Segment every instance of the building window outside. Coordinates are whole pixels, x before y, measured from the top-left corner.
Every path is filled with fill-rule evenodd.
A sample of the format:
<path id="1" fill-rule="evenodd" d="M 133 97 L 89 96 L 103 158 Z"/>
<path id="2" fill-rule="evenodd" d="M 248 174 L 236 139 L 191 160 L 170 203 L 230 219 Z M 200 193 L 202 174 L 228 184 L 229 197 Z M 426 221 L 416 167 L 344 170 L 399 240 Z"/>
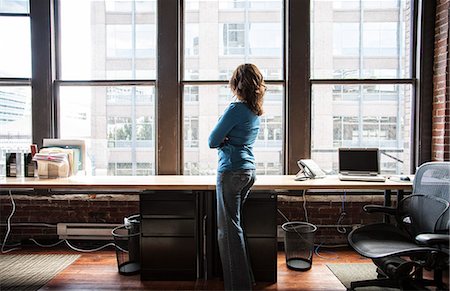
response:
<path id="1" fill-rule="evenodd" d="M 377 92 L 377 98 L 366 98 L 364 93 L 357 94 L 353 90 L 346 99 L 345 93 L 340 93 L 343 99 L 336 99 L 336 88 L 340 85 L 313 85 L 312 90 L 312 158 L 320 164 L 324 169 L 338 170 L 332 166 L 337 165 L 337 148 L 342 147 L 376 147 L 381 149 L 381 164 L 396 163 L 397 174 L 404 173 L 409 173 L 410 149 L 409 141 L 412 128 L 411 115 L 412 85 L 377 85 L 380 92 L 386 92 L 387 96 Z M 367 88 L 372 85 L 359 85 L 361 92 L 371 91 Z M 390 88 L 396 87 L 395 99 L 392 97 Z M 381 169 L 389 172 L 393 169 Z"/>
<path id="2" fill-rule="evenodd" d="M 279 1 L 264 0 L 264 1 L 259 0 L 259 1 L 237 0 L 221 0 L 219 3 L 219 7 L 221 10 L 234 9 L 238 8 L 239 9 L 243 9 L 247 7 L 256 10 L 278 10 L 282 8 L 282 3 Z"/>
<path id="3" fill-rule="evenodd" d="M 201 175 L 215 175 L 217 167 L 217 150 L 208 148 L 208 136 L 229 103 L 236 100 L 229 88 L 228 81 L 235 68 L 242 63 L 253 63 L 258 66 L 267 82 L 267 89 L 265 97 L 261 131 L 254 147 L 255 158 L 261 167 L 270 167 L 266 169 L 257 169 L 261 173 L 283 173 L 283 138 L 282 129 L 284 93 L 284 70 L 283 52 L 284 12 L 282 0 L 268 1 L 253 0 L 237 1 L 222 1 L 184 0 L 183 46 L 184 52 L 182 79 L 183 91 L 184 135 L 184 174 Z M 231 17 L 235 18 L 242 22 L 224 22 Z M 198 50 L 199 54 L 192 53 L 194 45 Z M 193 124 L 198 124 L 198 131 L 193 130 Z M 199 102 L 192 102 L 195 95 Z M 263 12 L 265 17 L 257 17 Z M 198 141 L 194 140 L 198 135 Z"/>
<path id="4" fill-rule="evenodd" d="M 122 58 L 129 59 L 133 58 L 142 59 L 148 58 L 149 59 L 156 54 L 156 25 L 150 24 L 138 24 L 134 26 L 130 26 L 129 24 L 106 24 L 106 45 L 107 49 L 106 56 L 109 58 L 115 58 L 119 59 Z"/>
<path id="5" fill-rule="evenodd" d="M 60 0 L 59 19 L 61 42 L 59 79 L 56 81 L 59 92 L 59 105 L 61 114 L 60 129 L 60 138 L 83 139 L 87 142 L 87 152 L 92 175 L 106 175 L 113 174 L 140 175 L 144 173 L 154 173 L 156 169 L 144 167 L 155 167 L 155 132 L 154 128 L 155 104 L 156 52 L 156 0 L 126 1 L 116 0 L 102 1 L 90 0 L 82 1 Z M 118 170 L 110 171 L 110 165 L 119 163 Z M 92 80 L 102 82 L 93 84 Z M 70 82 L 76 80 L 76 85 Z"/>
<path id="6" fill-rule="evenodd" d="M 283 139 L 282 130 L 282 123 L 281 116 L 271 116 L 265 115 L 261 117 L 261 123 L 258 138 L 255 144 L 255 147 L 280 147 L 282 143 Z"/>
<path id="7" fill-rule="evenodd" d="M 312 157 L 325 169 L 333 168 L 337 146 L 379 146 L 382 153 L 382 170 L 387 173 L 409 173 L 411 150 L 413 84 L 385 84 L 315 84 L 313 80 L 328 79 L 400 79 L 409 80 L 411 48 L 411 0 L 390 0 L 382 5 L 373 1 L 329 1 L 317 0 L 312 3 L 311 75 L 312 79 Z M 132 174 L 138 173 L 140 165 L 154 165 L 154 84 L 113 85 L 115 81 L 128 80 L 144 81 L 156 78 L 156 1 L 85 1 L 74 4 L 67 0 L 61 0 L 61 52 L 61 69 L 56 80 L 60 98 L 61 138 L 87 138 L 94 176 L 109 172 L 109 163 L 131 163 Z M 193 151 L 191 145 L 185 154 L 185 173 L 210 174 L 215 172 L 216 162 L 204 155 L 207 136 L 217 119 L 232 97 L 226 98 L 226 87 L 222 80 L 226 80 L 237 65 L 244 62 L 252 62 L 258 65 L 267 80 L 283 81 L 282 10 L 282 1 L 211 1 L 185 0 L 185 13 L 217 12 L 217 19 L 189 18 L 183 27 L 191 26 L 189 41 L 190 53 L 185 53 L 182 81 L 213 81 L 219 84 L 203 85 L 184 85 L 184 119 L 189 125 L 184 133 L 185 141 L 195 136 L 192 132 L 192 121 L 197 122 L 198 150 Z M 27 81 L 22 85 L 0 85 L 2 124 L 0 175 L 4 174 L 4 152 L 8 150 L 7 140 L 18 152 L 22 141 L 26 152 L 31 141 L 31 88 Z M 276 85 L 266 96 L 264 122 L 257 143 L 266 147 L 254 146 L 258 156 L 265 161 L 258 164 L 260 174 L 276 168 L 282 169 L 282 151 L 275 146 L 282 141 L 284 87 Z M 14 27 L 14 22 L 26 30 L 13 34 L 24 36 L 19 49 L 6 46 L 0 46 L 0 56 L 18 56 L 21 51 L 20 60 L 13 61 L 14 66 L 4 65 L 0 71 L 0 78 L 15 78 L 22 79 L 31 77 L 31 54 L 28 1 L 6 1 L 0 8 L 2 26 Z M 126 161 L 121 158 L 115 161 L 116 153 L 110 149 L 127 150 L 109 144 L 122 139 L 110 138 L 110 134 L 116 135 L 114 118 L 126 118 L 131 124 L 130 144 L 144 144 L 143 148 L 131 148 Z M 227 13 L 239 13 L 249 16 L 244 23 L 220 23 Z M 265 45 L 263 34 L 265 24 L 275 28 L 275 38 Z M 261 22 L 251 15 L 263 9 L 271 16 Z M 214 43 L 204 38 L 212 28 L 218 36 Z M 11 133 L 3 134 L 3 128 L 21 128 L 21 135 Z M 111 82 L 111 86 L 89 84 L 90 79 Z M 145 14 L 152 14 L 145 23 L 131 21 Z M 63 83 L 72 80 L 86 82 L 82 86 Z M 238 54 L 226 49 L 225 42 L 231 49 L 235 44 Z M 7 17 L 7 13 L 23 13 L 23 16 Z M 2 31 L 2 39 L 8 39 L 7 31 Z M 143 158 L 149 162 L 136 163 Z M 324 162 L 331 157 L 332 163 Z M 343 14 L 348 18 L 342 22 Z"/>
<path id="8" fill-rule="evenodd" d="M 184 102 L 198 102 L 199 100 L 199 87 L 197 86 L 185 86 L 184 89 Z"/>
<path id="9" fill-rule="evenodd" d="M 358 139 L 359 122 L 357 116 L 333 116 L 333 146 L 338 148 L 339 147 L 351 147 L 357 145 Z"/>
<path id="10" fill-rule="evenodd" d="M 198 163 L 194 162 L 185 162 L 184 165 L 184 175 L 199 175 L 199 167 Z"/>
<path id="11" fill-rule="evenodd" d="M 268 162 L 264 163 L 257 163 L 257 167 L 256 174 L 259 175 L 279 175 L 280 169 L 280 165 L 279 163 L 275 163 Z"/>
<path id="12" fill-rule="evenodd" d="M 115 86 L 107 87 L 107 93 L 106 91 L 107 97 L 107 105 L 120 105 L 129 104 L 133 102 L 140 105 L 154 105 L 153 103 L 155 96 L 155 92 L 154 87 L 127 87 Z"/>
<path id="13" fill-rule="evenodd" d="M 190 148 L 198 148 L 199 146 L 199 123 L 198 118 L 194 116 L 189 116 L 191 117 L 185 117 L 184 120 L 184 146 Z"/>
<path id="14" fill-rule="evenodd" d="M 376 3 L 368 0 L 356 1 L 332 1 L 314 0 L 312 4 L 311 70 L 312 96 L 311 135 L 311 156 L 322 168 L 337 171 L 337 148 L 342 147 L 379 147 L 381 152 L 381 173 L 410 173 L 412 118 L 413 83 L 410 73 L 411 64 L 410 59 L 412 49 L 410 37 L 411 25 L 411 0 L 390 0 Z M 372 84 L 358 83 L 357 79 L 373 79 Z M 392 83 L 386 82 L 378 82 L 377 79 L 393 79 Z M 410 83 L 402 84 L 396 80 L 405 80 Z M 328 81 L 317 84 L 322 78 Z"/>
<path id="15" fill-rule="evenodd" d="M 197 25 L 191 24 L 188 23 L 184 28 L 185 33 L 184 36 L 184 55 L 187 56 L 193 57 L 194 56 L 198 56 L 199 52 L 199 28 Z"/>
<path id="16" fill-rule="evenodd" d="M 0 78 L 6 78 L 0 84 L 0 177 L 6 175 L 6 153 L 18 153 L 22 154 L 30 151 L 30 145 L 32 142 L 32 115 L 31 106 L 32 102 L 31 91 L 31 34 L 30 25 L 29 2 L 28 0 L 3 1 L 0 6 L 0 28 L 0 38 L 3 42 L 0 46 Z"/>
<path id="17" fill-rule="evenodd" d="M 108 147 L 129 147 L 131 143 L 131 137 L 132 133 L 131 124 L 131 118 L 125 117 L 108 117 L 108 124 L 107 128 L 108 132 Z"/>
<path id="18" fill-rule="evenodd" d="M 108 175 L 111 176 L 143 176 L 154 175 L 154 172 L 151 170 L 154 166 L 150 163 L 137 163 L 137 170 L 135 174 L 133 174 L 132 167 L 132 163 L 128 163 L 124 162 L 125 163 L 116 162 L 118 163 L 109 163 L 108 166 Z"/>
<path id="19" fill-rule="evenodd" d="M 245 52 L 245 24 L 241 23 L 240 24 L 224 23 L 223 26 L 223 55 L 243 55 Z"/>
<path id="20" fill-rule="evenodd" d="M 141 13 L 148 12 L 156 12 L 155 8 L 156 8 L 153 2 L 154 1 L 142 0 L 136 0 L 134 1 L 104 1 L 105 9 L 107 12 L 122 13 L 129 13 L 133 11 L 134 10 L 140 11 Z"/>
<path id="21" fill-rule="evenodd" d="M 398 52 L 397 41 L 397 22 L 384 22 L 382 23 L 365 23 L 363 27 L 363 34 L 371 37 L 365 37 L 363 41 L 363 53 L 365 56 L 376 57 L 397 57 Z"/>
<path id="22" fill-rule="evenodd" d="M 333 101 L 354 101 L 359 99 L 360 95 L 360 86 L 358 85 L 347 85 L 337 84 L 333 86 Z"/>
<path id="23" fill-rule="evenodd" d="M 232 9 L 241 8 L 242 9 L 246 7 L 246 4 L 247 0 L 223 0 L 219 2 L 219 9 L 224 10 L 228 9 Z"/>

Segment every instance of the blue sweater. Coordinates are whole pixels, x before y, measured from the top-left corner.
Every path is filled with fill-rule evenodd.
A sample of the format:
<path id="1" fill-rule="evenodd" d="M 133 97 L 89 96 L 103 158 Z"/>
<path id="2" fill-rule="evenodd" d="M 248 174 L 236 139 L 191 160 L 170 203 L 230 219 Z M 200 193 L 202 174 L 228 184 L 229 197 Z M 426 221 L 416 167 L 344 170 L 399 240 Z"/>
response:
<path id="1" fill-rule="evenodd" d="M 246 103 L 240 102 L 232 102 L 227 108 L 215 127 L 212 131 L 209 137 L 209 148 L 218 148 L 219 159 L 218 172 L 252 169 L 256 169 L 255 165 L 255 161 L 253 153 L 253 145 L 258 135 L 260 123 L 260 118 L 250 110 Z"/>

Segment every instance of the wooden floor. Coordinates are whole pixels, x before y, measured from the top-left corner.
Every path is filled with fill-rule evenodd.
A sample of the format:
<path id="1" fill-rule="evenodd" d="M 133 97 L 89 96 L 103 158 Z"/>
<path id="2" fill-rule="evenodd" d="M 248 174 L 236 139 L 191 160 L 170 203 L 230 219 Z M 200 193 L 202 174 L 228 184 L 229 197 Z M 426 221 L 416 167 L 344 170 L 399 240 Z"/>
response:
<path id="1" fill-rule="evenodd" d="M 218 279 L 210 280 L 184 281 L 140 281 L 139 275 L 129 276 L 120 275 L 117 270 L 117 263 L 114 251 L 100 251 L 92 253 L 83 253 L 63 250 L 59 251 L 45 251 L 45 253 L 60 253 L 81 254 L 80 258 L 55 277 L 45 286 L 40 290 L 223 290 L 223 282 Z M 312 267 L 309 271 L 303 272 L 293 271 L 286 268 L 284 252 L 278 252 L 278 283 L 258 283 L 253 290 L 345 290 L 345 288 L 326 266 L 327 263 L 369 263 L 370 261 L 349 250 L 324 250 L 314 257 Z M 30 252 L 33 253 L 43 253 L 42 249 Z M 28 250 L 14 253 L 30 253 Z"/>

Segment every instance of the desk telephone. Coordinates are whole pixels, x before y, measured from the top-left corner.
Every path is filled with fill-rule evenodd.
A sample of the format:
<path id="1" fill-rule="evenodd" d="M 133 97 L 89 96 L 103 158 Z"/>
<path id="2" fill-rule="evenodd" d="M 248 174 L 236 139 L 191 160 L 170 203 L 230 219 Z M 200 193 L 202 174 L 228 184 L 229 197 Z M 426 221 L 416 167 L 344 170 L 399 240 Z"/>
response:
<path id="1" fill-rule="evenodd" d="M 300 181 L 305 180 L 309 178 L 311 179 L 324 178 L 326 174 L 325 173 L 313 160 L 309 159 L 302 159 L 297 162 L 297 163 L 300 169 L 300 170 L 296 175 L 295 180 Z"/>

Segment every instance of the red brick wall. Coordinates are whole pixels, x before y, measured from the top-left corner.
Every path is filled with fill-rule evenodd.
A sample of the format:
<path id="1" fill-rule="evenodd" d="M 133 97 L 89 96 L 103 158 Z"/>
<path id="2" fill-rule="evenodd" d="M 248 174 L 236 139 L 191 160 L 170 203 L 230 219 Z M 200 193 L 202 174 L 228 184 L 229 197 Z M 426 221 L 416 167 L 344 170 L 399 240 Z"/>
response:
<path id="1" fill-rule="evenodd" d="M 449 53 L 448 49 L 449 45 L 449 27 L 448 23 L 449 13 L 449 0 L 438 0 L 436 10 L 435 37 L 434 70 L 434 76 L 433 80 L 434 88 L 433 100 L 432 151 L 432 160 L 437 161 L 450 160 L 450 110 L 449 87 Z"/>
<path id="2" fill-rule="evenodd" d="M 80 195 L 76 198 L 69 198 L 62 196 L 50 198 L 41 197 L 37 199 L 25 196 L 14 196 L 14 200 L 17 207 L 11 223 L 38 223 L 55 224 L 63 222 L 82 223 L 108 223 L 121 224 L 124 217 L 140 212 L 137 197 L 131 200 L 125 197 L 121 201 L 114 200 L 108 200 L 108 197 L 96 198 L 86 195 Z M 347 242 L 347 234 L 352 229 L 348 228 L 344 234 L 340 233 L 334 225 L 337 225 L 341 211 L 342 203 L 338 195 L 333 200 L 327 196 L 317 196 L 307 199 L 306 206 L 309 222 L 319 226 L 315 242 L 326 244 L 342 244 Z M 360 196 L 346 198 L 345 209 L 346 214 L 339 225 L 347 225 L 364 224 L 382 220 L 380 215 L 368 215 L 362 211 L 362 206 L 366 204 L 380 204 L 384 196 L 369 196 L 369 198 Z M 56 228 L 20 226 L 13 225 L 8 241 L 12 243 L 31 238 L 42 241 L 52 239 L 57 239 Z M 280 210 L 287 216 L 289 220 L 305 221 L 303 206 L 303 201 L 301 197 L 285 198 L 280 197 L 278 205 Z M 9 196 L 1 196 L 0 201 L 0 238 L 2 242 L 6 231 L 5 224 L 12 208 Z M 286 221 L 279 214 L 278 219 L 279 226 Z"/>
<path id="3" fill-rule="evenodd" d="M 43 198 L 38 199 L 24 196 L 14 197 L 15 207 L 15 212 L 11 220 L 11 224 L 18 223 L 44 223 L 48 224 L 67 223 L 108 223 L 119 224 L 123 223 L 123 218 L 139 212 L 139 201 L 98 201 L 91 199 L 86 195 L 86 198 L 66 199 L 62 196 L 58 199 L 51 198 L 47 199 Z M 44 227 L 17 226 L 13 225 L 8 241 L 18 241 L 32 237 L 36 239 L 57 239 L 56 228 Z M 2 224 L 0 227 L 0 237 L 2 241 L 6 232 L 6 228 L 5 224 L 12 209 L 11 201 L 7 195 L 0 198 L 0 220 Z"/>
<path id="4" fill-rule="evenodd" d="M 316 197 L 312 198 L 307 197 L 306 209 L 308 221 L 318 227 L 315 240 L 316 244 L 332 245 L 335 244 L 347 244 L 347 234 L 351 231 L 351 227 L 345 227 L 345 232 L 342 233 L 343 228 L 339 226 L 339 232 L 337 225 L 343 226 L 368 224 L 382 221 L 382 215 L 376 214 L 368 214 L 363 211 L 362 207 L 367 204 L 382 204 L 382 197 L 372 200 L 362 199 L 358 196 L 354 197 L 353 201 L 345 201 L 343 211 L 346 213 L 338 223 L 338 221 L 341 216 L 342 210 L 342 201 L 340 198 L 327 200 L 327 196 L 323 196 L 321 199 Z M 306 221 L 303 205 L 303 201 L 285 201 L 279 196 L 278 208 L 291 221 Z M 279 214 L 277 224 L 281 225 L 287 221 Z M 309 201 L 313 199 L 323 201 Z"/>

